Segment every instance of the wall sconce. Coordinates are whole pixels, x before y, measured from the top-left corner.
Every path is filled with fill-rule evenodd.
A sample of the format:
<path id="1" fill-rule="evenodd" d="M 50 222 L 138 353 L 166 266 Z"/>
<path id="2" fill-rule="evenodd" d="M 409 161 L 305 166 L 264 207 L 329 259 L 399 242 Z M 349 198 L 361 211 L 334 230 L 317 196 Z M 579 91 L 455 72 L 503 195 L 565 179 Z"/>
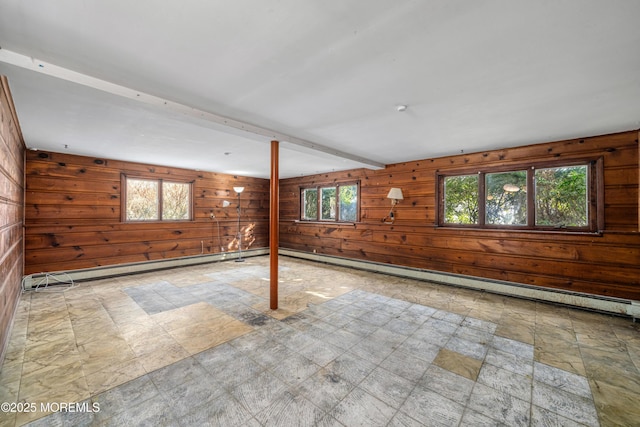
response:
<path id="1" fill-rule="evenodd" d="M 391 188 L 387 196 L 388 199 L 391 199 L 391 204 L 392 206 L 388 216 L 381 220 L 386 223 L 393 223 L 395 219 L 394 209 L 399 200 L 403 200 L 403 196 L 401 188 Z"/>

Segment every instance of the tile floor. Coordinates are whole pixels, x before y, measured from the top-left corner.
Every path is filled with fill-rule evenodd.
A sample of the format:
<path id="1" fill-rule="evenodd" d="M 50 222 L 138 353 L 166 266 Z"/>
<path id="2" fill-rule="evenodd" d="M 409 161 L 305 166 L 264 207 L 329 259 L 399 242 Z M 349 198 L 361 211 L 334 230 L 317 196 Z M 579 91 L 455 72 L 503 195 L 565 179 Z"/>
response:
<path id="1" fill-rule="evenodd" d="M 28 292 L 22 296 L 6 358 L 0 372 L 0 401 L 14 405 L 0 414 L 0 426 L 124 425 L 181 426 L 223 425 L 318 426 L 485 426 L 640 426 L 640 325 L 627 319 L 546 304 L 280 257 L 280 310 L 269 311 L 268 257 L 255 257 L 243 263 L 225 262 L 83 283 L 65 292 Z M 76 403 L 66 411 L 59 410 L 65 403 Z"/>

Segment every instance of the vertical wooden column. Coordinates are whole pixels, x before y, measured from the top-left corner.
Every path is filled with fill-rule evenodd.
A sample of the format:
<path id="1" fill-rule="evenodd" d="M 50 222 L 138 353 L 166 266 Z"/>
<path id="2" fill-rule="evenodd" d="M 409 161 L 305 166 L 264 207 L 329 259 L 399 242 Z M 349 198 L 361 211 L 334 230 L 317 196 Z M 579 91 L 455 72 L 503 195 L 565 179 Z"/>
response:
<path id="1" fill-rule="evenodd" d="M 278 259 L 279 237 L 279 141 L 271 141 L 271 166 L 270 189 L 270 284 L 270 307 L 273 311 L 278 308 Z"/>

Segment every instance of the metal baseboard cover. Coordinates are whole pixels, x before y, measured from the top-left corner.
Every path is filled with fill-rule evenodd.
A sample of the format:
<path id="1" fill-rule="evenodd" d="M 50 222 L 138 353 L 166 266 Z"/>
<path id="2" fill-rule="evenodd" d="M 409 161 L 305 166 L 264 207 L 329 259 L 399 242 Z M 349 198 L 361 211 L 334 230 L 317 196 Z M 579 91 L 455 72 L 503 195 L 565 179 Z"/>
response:
<path id="1" fill-rule="evenodd" d="M 346 267 L 436 283 L 490 292 L 510 296 L 561 304 L 596 311 L 631 317 L 634 321 L 640 318 L 640 301 L 609 297 L 592 294 L 580 293 L 548 288 L 541 288 L 513 282 L 501 281 L 441 272 L 345 258 L 280 248 L 278 253 L 282 255 Z"/>
<path id="2" fill-rule="evenodd" d="M 238 258 L 238 252 L 224 252 L 220 253 L 193 256 L 134 263 L 116 265 L 58 272 L 46 272 L 49 273 L 65 273 L 77 282 L 127 275 L 173 268 L 224 261 L 228 260 L 232 261 Z M 33 288 L 38 279 L 44 276 L 47 273 L 40 273 L 24 276 L 24 288 L 28 290 Z M 243 250 L 242 254 L 243 258 L 265 255 L 269 253 L 269 248 L 257 248 L 259 249 Z"/>

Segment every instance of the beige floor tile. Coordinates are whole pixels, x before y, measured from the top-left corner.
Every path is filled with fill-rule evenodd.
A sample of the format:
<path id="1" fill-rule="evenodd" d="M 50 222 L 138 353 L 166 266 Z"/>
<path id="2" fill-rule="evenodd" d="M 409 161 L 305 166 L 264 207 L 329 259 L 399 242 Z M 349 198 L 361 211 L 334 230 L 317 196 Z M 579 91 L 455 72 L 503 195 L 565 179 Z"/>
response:
<path id="1" fill-rule="evenodd" d="M 628 390 L 619 388 L 604 381 L 590 379 L 590 384 L 596 408 L 602 426 L 635 426 L 639 425 L 640 415 L 640 407 L 638 394 L 630 392 Z"/>
<path id="2" fill-rule="evenodd" d="M 122 338 L 115 338 L 113 337 L 108 340 L 97 340 L 78 346 L 78 350 L 82 361 L 82 369 L 87 376 L 98 371 L 102 371 L 112 365 L 121 363 L 135 359 L 136 355 L 131 349 L 127 342 Z"/>
<path id="3" fill-rule="evenodd" d="M 534 335 L 535 327 L 533 324 L 515 320 L 502 320 L 497 326 L 495 334 L 500 336 L 529 344 L 534 344 Z M 503 319 L 505 317 L 503 313 Z"/>
<path id="4" fill-rule="evenodd" d="M 584 364 L 580 353 L 580 349 L 577 344 L 568 343 L 558 340 L 541 336 L 537 336 L 534 351 L 534 360 L 539 362 L 580 375 L 586 376 Z"/>
<path id="5" fill-rule="evenodd" d="M 133 352 L 138 357 L 152 353 L 162 353 L 165 349 L 178 344 L 170 334 L 163 330 L 162 333 L 150 334 L 145 337 L 146 338 L 133 340 L 129 339 L 127 341 Z"/>
<path id="6" fill-rule="evenodd" d="M 449 371 L 457 374 L 474 381 L 476 380 L 480 371 L 482 365 L 482 361 L 461 354 L 447 349 L 441 349 L 433 362 L 433 364 Z"/>
<path id="7" fill-rule="evenodd" d="M 177 343 L 165 346 L 161 350 L 144 354 L 137 357 L 137 359 L 142 365 L 147 373 L 149 373 L 161 368 L 169 365 L 190 356 L 190 354 L 184 347 Z"/>
<path id="8" fill-rule="evenodd" d="M 58 356 L 63 357 L 76 351 L 76 347 L 75 342 L 68 340 L 70 339 L 63 338 L 58 340 L 39 343 L 35 343 L 27 348 L 24 354 L 24 361 L 35 360 L 49 360 L 58 357 Z"/>
<path id="9" fill-rule="evenodd" d="M 5 381 L 0 380 L 0 403 L 6 402 L 9 403 L 17 403 L 19 399 L 20 380 L 19 378 L 11 382 L 4 380 Z M 4 412 L 3 416 L 7 415 Z"/>
<path id="10" fill-rule="evenodd" d="M 144 375 L 146 371 L 142 364 L 138 359 L 131 359 L 123 361 L 111 363 L 100 370 L 86 375 L 86 381 L 91 395 L 95 395 L 102 392 Z"/>

